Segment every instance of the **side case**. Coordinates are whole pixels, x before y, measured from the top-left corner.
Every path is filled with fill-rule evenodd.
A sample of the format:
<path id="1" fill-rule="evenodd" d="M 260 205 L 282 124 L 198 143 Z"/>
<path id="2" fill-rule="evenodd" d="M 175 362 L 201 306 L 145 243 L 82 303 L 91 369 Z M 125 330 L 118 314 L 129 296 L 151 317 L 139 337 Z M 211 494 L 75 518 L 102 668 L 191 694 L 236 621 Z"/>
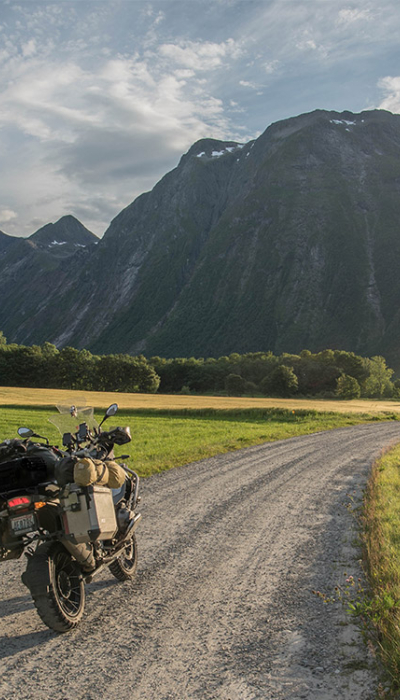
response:
<path id="1" fill-rule="evenodd" d="M 112 495 L 112 491 L 108 487 L 93 485 L 86 487 L 82 487 L 72 484 L 68 496 L 61 499 L 63 526 L 66 538 L 75 543 L 90 542 L 111 539 L 117 530 L 117 525 Z"/>

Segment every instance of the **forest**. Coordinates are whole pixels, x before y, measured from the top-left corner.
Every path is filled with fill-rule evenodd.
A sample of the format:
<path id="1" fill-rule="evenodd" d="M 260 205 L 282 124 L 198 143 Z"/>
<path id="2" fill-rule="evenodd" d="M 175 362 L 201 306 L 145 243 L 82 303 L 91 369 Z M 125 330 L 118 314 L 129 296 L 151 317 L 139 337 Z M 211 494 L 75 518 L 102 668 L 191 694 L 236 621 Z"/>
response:
<path id="1" fill-rule="evenodd" d="M 365 358 L 348 351 L 327 349 L 317 353 L 304 350 L 299 354 L 283 354 L 276 356 L 271 352 L 235 353 L 217 358 L 184 358 L 166 359 L 159 357 L 132 356 L 128 354 L 94 355 L 87 350 L 65 347 L 60 350 L 50 343 L 28 346 L 8 342 L 0 330 L 0 385 L 6 386 L 75 389 L 79 390 L 154 393 L 213 394 L 286 397 L 295 396 L 350 399 L 359 397 L 378 398 L 400 398 L 400 380 L 393 380 L 393 370 L 387 366 L 385 358 L 381 356 Z"/>

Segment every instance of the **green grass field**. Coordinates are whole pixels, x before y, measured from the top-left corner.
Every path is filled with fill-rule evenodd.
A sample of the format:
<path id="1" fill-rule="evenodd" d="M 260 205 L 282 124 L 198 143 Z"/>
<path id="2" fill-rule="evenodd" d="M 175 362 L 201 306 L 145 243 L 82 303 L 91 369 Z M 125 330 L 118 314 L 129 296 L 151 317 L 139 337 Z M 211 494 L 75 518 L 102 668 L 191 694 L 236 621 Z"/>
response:
<path id="1" fill-rule="evenodd" d="M 132 433 L 132 443 L 116 449 L 116 454 L 130 454 L 129 464 L 143 477 L 191 462 L 244 447 L 315 432 L 375 420 L 381 420 L 385 417 L 339 413 L 318 412 L 313 410 L 270 409 L 250 409 L 218 410 L 214 409 L 162 410 L 121 410 L 103 426 L 129 425 Z M 17 436 L 17 428 L 21 426 L 32 428 L 38 434 L 48 437 L 52 444 L 61 444 L 61 436 L 47 418 L 57 410 L 43 407 L 21 406 L 17 407 L 0 407 L 0 440 Z M 100 422 L 103 412 L 97 409 L 94 416 Z M 392 418 L 398 417 L 393 413 Z"/>

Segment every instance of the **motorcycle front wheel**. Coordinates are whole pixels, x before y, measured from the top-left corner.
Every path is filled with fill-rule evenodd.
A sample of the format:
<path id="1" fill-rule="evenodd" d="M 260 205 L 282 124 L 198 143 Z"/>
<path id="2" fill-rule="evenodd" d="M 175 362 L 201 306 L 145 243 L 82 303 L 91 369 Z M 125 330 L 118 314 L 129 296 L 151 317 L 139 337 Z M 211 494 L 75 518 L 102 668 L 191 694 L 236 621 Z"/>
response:
<path id="1" fill-rule="evenodd" d="M 53 630 L 60 632 L 66 632 L 76 627 L 82 618 L 85 602 L 85 593 L 84 584 L 79 566 L 69 553 L 59 542 L 54 543 L 45 543 L 39 546 L 33 556 L 29 559 L 26 573 L 29 580 L 35 580 L 35 584 L 31 589 L 31 594 L 38 613 L 44 623 Z M 50 582 L 50 585 L 37 585 L 41 578 Z"/>
<path id="2" fill-rule="evenodd" d="M 126 546 L 117 559 L 116 559 L 109 565 L 109 569 L 116 578 L 121 581 L 131 580 L 135 576 L 137 568 L 138 548 L 135 534 L 134 533 Z"/>

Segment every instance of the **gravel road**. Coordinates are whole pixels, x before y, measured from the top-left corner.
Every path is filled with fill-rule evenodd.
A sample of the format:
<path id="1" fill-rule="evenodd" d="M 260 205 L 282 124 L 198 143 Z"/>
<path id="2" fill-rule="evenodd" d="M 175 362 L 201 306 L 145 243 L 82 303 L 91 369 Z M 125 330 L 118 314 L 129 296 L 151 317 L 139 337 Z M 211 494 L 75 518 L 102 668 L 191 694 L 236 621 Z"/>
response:
<path id="1" fill-rule="evenodd" d="M 142 482 L 142 521 L 138 534 L 140 553 L 138 574 L 134 583 L 119 583 L 106 571 L 87 588 L 86 615 L 78 630 L 60 636 L 44 627 L 20 578 L 23 560 L 1 564 L 0 603 L 0 700 L 106 700 L 123 697 L 132 700 L 290 700 L 330 700 L 334 698 L 364 700 L 374 697 L 377 681 L 374 660 L 364 646 L 359 631 L 338 603 L 326 605 L 310 591 L 316 589 L 328 594 L 349 575 L 360 576 L 355 521 L 351 509 L 360 499 L 371 465 L 383 447 L 400 440 L 398 423 L 377 423 L 315 434 L 242 450 L 172 470 Z"/>

